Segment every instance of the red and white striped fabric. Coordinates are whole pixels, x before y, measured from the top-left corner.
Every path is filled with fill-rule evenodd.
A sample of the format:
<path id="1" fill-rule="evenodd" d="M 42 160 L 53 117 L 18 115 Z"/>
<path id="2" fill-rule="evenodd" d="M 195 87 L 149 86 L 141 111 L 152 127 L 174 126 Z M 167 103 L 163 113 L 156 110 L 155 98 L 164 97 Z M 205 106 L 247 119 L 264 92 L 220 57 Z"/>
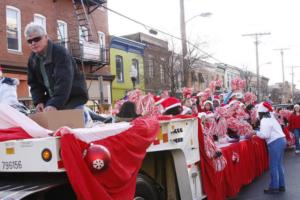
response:
<path id="1" fill-rule="evenodd" d="M 214 168 L 217 172 L 220 171 L 221 171 L 226 167 L 227 163 L 227 162 L 223 155 L 222 155 L 219 157 L 215 157 L 216 155 L 216 151 L 222 151 L 218 149 L 213 141 L 213 138 L 211 136 L 204 133 L 204 146 L 205 152 L 208 158 L 212 159 L 214 167 Z"/>
<path id="2" fill-rule="evenodd" d="M 31 138 L 38 137 L 36 138 L 44 137 L 48 137 L 49 135 L 52 131 L 46 129 L 42 127 L 28 117 L 18 111 L 10 106 L 6 104 L 0 104 L 0 141 L 10 140 L 15 139 L 20 139 Z"/>

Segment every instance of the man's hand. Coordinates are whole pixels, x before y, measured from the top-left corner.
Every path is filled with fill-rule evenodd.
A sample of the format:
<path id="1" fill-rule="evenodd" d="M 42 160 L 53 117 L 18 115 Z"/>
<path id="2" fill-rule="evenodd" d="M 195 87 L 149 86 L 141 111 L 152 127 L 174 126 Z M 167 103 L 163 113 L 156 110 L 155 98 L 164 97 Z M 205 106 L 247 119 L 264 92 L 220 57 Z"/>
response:
<path id="1" fill-rule="evenodd" d="M 47 106 L 47 108 L 46 106 L 44 110 L 45 112 L 49 111 L 53 111 L 57 110 L 57 108 L 53 106 Z"/>
<path id="2" fill-rule="evenodd" d="M 37 104 L 36 108 L 36 112 L 43 112 L 44 110 L 44 104 L 42 103 L 38 103 L 40 104 Z"/>

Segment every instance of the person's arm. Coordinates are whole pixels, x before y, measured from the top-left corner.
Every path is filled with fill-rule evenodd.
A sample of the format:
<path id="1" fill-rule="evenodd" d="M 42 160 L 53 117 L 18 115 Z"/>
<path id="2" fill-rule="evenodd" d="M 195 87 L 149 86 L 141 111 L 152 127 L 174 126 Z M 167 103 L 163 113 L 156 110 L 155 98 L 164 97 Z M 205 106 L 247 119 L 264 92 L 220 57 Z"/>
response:
<path id="1" fill-rule="evenodd" d="M 41 103 L 43 104 L 45 101 L 45 93 L 46 91 L 44 86 L 38 82 L 38 77 L 37 79 L 35 67 L 32 62 L 31 59 L 29 59 L 28 64 L 28 69 L 27 67 L 28 73 L 28 77 L 27 82 L 30 87 L 30 91 L 34 105 L 36 106 Z"/>
<path id="2" fill-rule="evenodd" d="M 51 99 L 47 102 L 47 106 L 51 106 L 56 108 L 59 109 L 63 109 L 64 106 L 67 102 L 69 98 L 71 91 L 73 83 L 74 73 L 71 56 L 65 51 L 67 50 L 59 49 L 59 52 L 55 52 L 54 61 L 54 76 L 53 74 L 54 84 L 53 95 Z"/>
<path id="3" fill-rule="evenodd" d="M 260 129 L 261 130 L 257 131 L 257 136 L 263 139 L 267 139 L 271 137 L 272 125 L 269 121 L 271 120 L 268 119 L 262 119 L 260 125 Z"/>

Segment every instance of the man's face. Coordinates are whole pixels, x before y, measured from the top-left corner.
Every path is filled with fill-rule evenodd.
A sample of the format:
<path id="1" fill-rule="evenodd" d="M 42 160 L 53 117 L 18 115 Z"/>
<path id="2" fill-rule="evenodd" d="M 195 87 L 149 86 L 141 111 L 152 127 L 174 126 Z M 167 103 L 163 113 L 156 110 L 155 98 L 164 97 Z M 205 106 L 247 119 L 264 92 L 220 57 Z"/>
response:
<path id="1" fill-rule="evenodd" d="M 34 33 L 31 33 L 27 39 L 28 44 L 31 49 L 34 53 L 42 53 L 46 47 L 47 45 L 48 40 L 47 35 L 42 36 L 36 32 L 32 32 Z"/>

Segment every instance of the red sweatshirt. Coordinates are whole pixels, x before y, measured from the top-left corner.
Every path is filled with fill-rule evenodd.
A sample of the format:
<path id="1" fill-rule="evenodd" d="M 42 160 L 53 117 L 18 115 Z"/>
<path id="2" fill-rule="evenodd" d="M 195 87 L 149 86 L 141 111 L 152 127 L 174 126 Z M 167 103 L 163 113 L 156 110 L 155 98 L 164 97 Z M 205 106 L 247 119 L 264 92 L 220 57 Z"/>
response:
<path id="1" fill-rule="evenodd" d="M 296 128 L 299 128 L 300 130 L 300 115 L 295 115 L 294 113 L 290 116 L 289 120 L 289 124 L 288 127 L 291 131 Z"/>

